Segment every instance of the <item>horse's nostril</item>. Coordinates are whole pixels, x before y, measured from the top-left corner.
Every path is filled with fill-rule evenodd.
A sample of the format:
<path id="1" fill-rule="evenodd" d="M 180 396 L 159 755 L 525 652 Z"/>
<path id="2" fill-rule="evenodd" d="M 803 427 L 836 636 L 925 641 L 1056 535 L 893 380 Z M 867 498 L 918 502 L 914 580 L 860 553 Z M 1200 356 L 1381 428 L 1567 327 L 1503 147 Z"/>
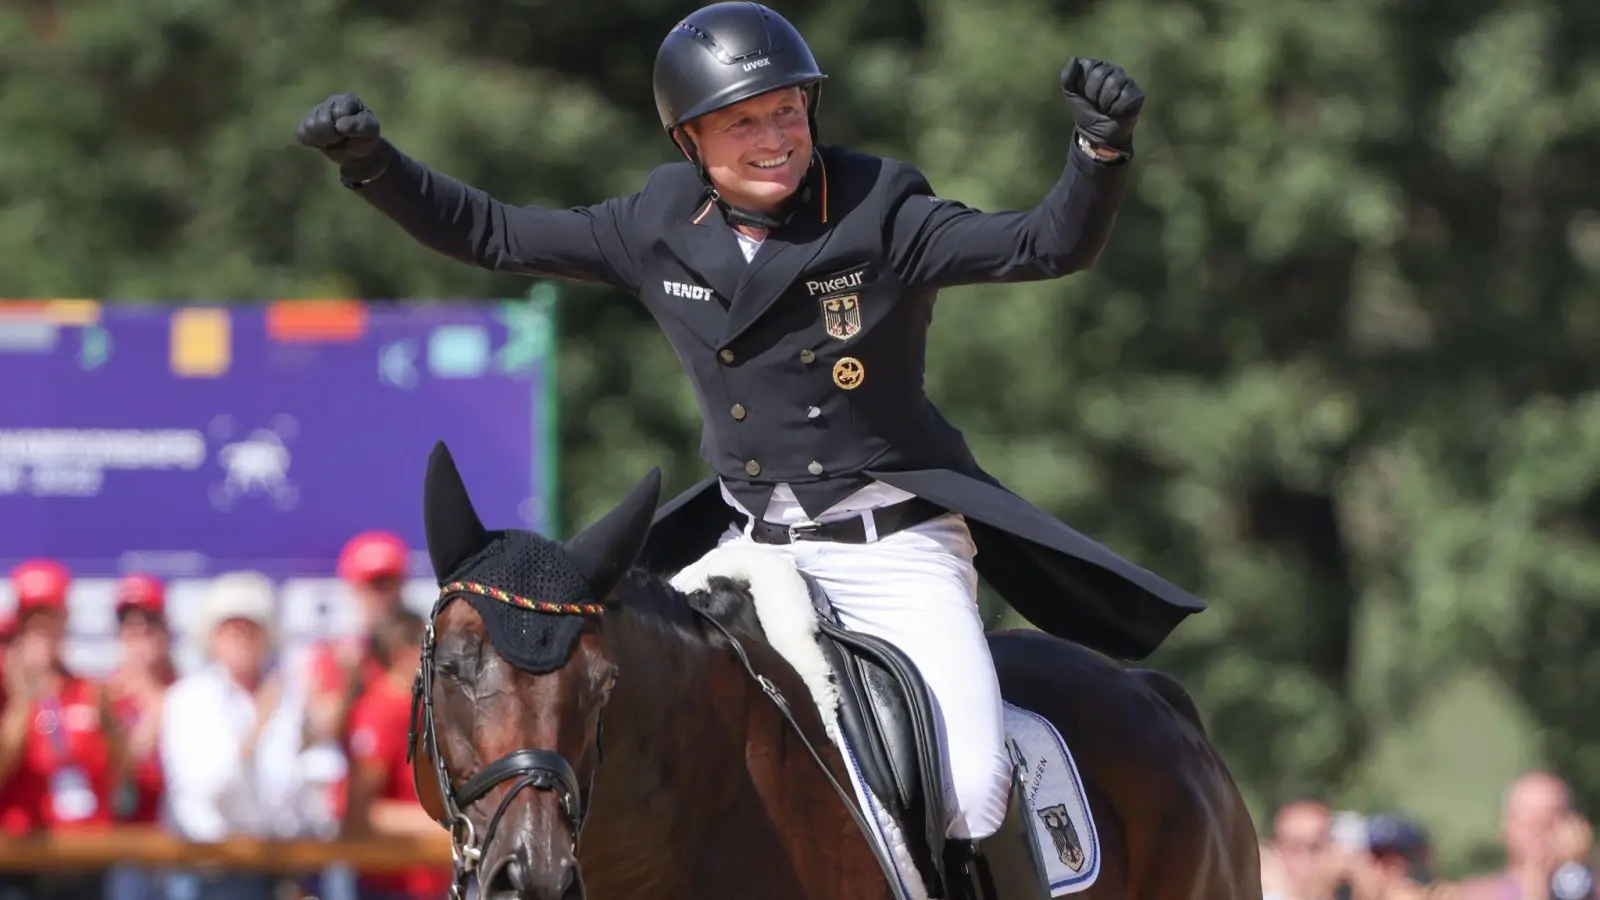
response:
<path id="1" fill-rule="evenodd" d="M 532 894 L 532 882 L 531 873 L 527 866 L 515 856 L 509 856 L 498 867 L 493 870 L 483 886 L 483 895 L 491 900 L 509 900 L 528 897 Z"/>

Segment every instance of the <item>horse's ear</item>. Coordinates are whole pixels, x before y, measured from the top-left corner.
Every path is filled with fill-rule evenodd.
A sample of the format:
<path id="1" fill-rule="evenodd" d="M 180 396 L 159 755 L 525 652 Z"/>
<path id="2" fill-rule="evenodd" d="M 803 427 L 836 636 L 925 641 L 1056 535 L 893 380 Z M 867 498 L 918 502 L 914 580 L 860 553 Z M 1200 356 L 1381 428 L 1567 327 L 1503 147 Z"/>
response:
<path id="1" fill-rule="evenodd" d="M 620 504 L 600 520 L 566 542 L 564 547 L 577 565 L 597 599 L 603 599 L 612 592 L 642 550 L 653 519 L 660 493 L 661 473 L 659 467 L 654 467 Z"/>
<path id="2" fill-rule="evenodd" d="M 425 535 L 431 562 L 437 579 L 442 584 L 467 560 L 489 545 L 491 539 L 474 508 L 460 474 L 446 445 L 441 440 L 435 446 L 429 458 L 424 490 Z"/>

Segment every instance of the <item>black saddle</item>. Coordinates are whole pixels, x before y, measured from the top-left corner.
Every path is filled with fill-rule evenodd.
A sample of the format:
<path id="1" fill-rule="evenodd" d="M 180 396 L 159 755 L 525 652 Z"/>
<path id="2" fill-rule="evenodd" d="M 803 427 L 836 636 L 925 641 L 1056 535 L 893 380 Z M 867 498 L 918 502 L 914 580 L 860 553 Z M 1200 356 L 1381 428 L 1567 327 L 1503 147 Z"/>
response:
<path id="1" fill-rule="evenodd" d="M 822 649 L 832 668 L 840 698 L 840 727 L 853 752 L 863 780 L 899 825 L 931 897 L 947 897 L 944 766 L 932 696 L 917 668 L 901 650 L 878 638 L 853 632 L 839 625 L 823 588 L 812 576 L 801 571 L 818 615 Z"/>

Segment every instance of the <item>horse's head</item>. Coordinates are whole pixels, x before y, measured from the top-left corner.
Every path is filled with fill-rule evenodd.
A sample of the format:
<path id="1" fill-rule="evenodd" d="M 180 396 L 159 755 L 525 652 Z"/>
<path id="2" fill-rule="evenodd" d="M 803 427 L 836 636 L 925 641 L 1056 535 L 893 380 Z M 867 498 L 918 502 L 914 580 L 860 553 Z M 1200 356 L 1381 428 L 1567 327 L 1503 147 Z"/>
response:
<path id="1" fill-rule="evenodd" d="M 575 852 L 588 807 L 590 785 L 601 758 L 601 719 L 618 671 L 605 646 L 603 624 L 606 603 L 642 548 L 659 496 L 660 472 L 654 469 L 616 510 L 564 544 L 526 531 L 490 531 L 480 522 L 449 452 L 441 442 L 430 457 L 425 490 L 426 543 L 442 593 L 432 613 L 413 703 L 413 773 L 423 808 L 453 833 L 458 887 L 474 871 L 488 900 L 576 900 L 584 895 Z"/>

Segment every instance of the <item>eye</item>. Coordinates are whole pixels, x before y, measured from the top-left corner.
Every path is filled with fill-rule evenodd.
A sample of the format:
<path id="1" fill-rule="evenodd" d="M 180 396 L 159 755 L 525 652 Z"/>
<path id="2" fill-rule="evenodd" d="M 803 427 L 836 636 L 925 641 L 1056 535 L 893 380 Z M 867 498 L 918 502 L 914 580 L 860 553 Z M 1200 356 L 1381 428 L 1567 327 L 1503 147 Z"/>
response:
<path id="1" fill-rule="evenodd" d="M 464 670 L 460 661 L 455 659 L 446 659 L 437 664 L 436 673 L 439 677 L 454 681 L 458 681 L 462 679 L 464 675 Z"/>

